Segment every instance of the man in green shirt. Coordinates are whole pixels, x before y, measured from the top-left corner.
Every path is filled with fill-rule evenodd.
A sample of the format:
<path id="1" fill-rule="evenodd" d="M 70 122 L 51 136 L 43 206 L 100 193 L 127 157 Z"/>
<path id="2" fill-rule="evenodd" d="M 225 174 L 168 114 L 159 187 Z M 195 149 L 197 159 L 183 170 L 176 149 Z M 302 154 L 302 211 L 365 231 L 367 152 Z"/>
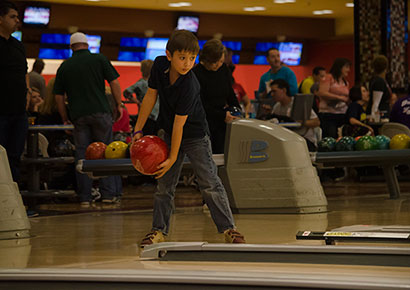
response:
<path id="1" fill-rule="evenodd" d="M 118 80 L 119 74 L 111 64 L 106 57 L 101 54 L 92 54 L 88 49 L 87 37 L 82 32 L 78 32 L 71 35 L 70 42 L 70 46 L 73 52 L 73 56 L 62 63 L 57 72 L 54 88 L 58 109 L 64 124 L 74 124 L 74 138 L 76 149 L 76 160 L 85 159 L 85 152 L 89 144 L 93 142 L 102 142 L 108 145 L 112 140 L 112 117 L 111 108 L 105 92 L 105 80 L 109 83 L 119 111 L 122 112 L 121 103 L 121 89 Z M 77 191 L 80 201 L 83 206 L 88 206 L 92 200 L 91 190 L 92 186 L 92 181 L 87 175 L 76 172 L 77 182 L 78 187 Z M 115 177 L 100 178 L 100 189 L 102 197 L 102 201 L 106 203 L 112 203 L 117 201 L 116 192 Z M 65 95 L 67 96 L 68 108 L 68 113 L 65 104 Z"/>

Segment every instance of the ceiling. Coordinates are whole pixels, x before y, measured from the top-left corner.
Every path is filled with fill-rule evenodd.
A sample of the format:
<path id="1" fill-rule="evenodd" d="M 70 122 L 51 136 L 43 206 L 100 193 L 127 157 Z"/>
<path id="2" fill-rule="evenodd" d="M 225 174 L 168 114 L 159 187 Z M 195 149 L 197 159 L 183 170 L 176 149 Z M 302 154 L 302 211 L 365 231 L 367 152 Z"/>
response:
<path id="1" fill-rule="evenodd" d="M 209 13 L 236 14 L 240 14 L 266 16 L 273 16 L 327 18 L 353 18 L 353 8 L 346 7 L 345 3 L 353 2 L 353 0 L 298 0 L 294 3 L 277 4 L 272 0 L 182 0 L 193 4 L 188 7 L 171 8 L 167 4 L 179 2 L 179 0 L 104 0 L 99 2 L 83 0 L 45 0 L 41 1 L 61 4 L 71 4 L 110 7 L 157 10 L 178 11 L 185 11 Z M 244 7 L 256 7 L 254 6 L 266 7 L 265 11 L 248 12 L 243 10 Z M 333 10 L 333 14 L 325 15 L 313 15 L 313 10 L 326 10 Z"/>

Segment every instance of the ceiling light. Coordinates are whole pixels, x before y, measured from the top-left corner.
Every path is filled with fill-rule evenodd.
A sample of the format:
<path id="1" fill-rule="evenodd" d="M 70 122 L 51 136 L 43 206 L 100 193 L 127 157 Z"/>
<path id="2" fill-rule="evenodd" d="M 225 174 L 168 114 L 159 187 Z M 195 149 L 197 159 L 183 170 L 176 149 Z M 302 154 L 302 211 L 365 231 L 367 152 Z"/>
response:
<path id="1" fill-rule="evenodd" d="M 295 0 L 274 0 L 273 2 L 277 4 L 283 4 L 290 3 L 294 3 L 297 1 Z"/>
<path id="2" fill-rule="evenodd" d="M 257 6 L 253 7 L 244 7 L 243 10 L 246 11 L 250 12 L 259 11 L 264 11 L 267 9 L 264 7 L 260 6 Z"/>
<path id="3" fill-rule="evenodd" d="M 174 3 L 169 3 L 168 6 L 171 7 L 187 7 L 192 6 L 192 3 L 188 2 L 178 2 Z"/>
<path id="4" fill-rule="evenodd" d="M 84 1 L 91 2 L 97 2 L 110 1 L 108 0 L 86 0 Z"/>
<path id="5" fill-rule="evenodd" d="M 316 15 L 322 15 L 329 14 L 333 14 L 333 10 L 317 10 L 313 11 L 313 14 Z"/>
<path id="6" fill-rule="evenodd" d="M 350 8 L 354 7 L 354 3 L 346 3 L 345 6 Z"/>

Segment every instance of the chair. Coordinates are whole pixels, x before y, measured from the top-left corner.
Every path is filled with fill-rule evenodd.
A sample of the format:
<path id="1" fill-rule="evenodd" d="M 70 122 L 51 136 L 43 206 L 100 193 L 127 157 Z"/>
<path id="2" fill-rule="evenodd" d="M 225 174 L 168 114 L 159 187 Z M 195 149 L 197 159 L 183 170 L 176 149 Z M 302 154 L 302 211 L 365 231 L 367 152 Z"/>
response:
<path id="1" fill-rule="evenodd" d="M 390 138 L 398 134 L 405 134 L 409 136 L 410 136 L 410 130 L 407 126 L 400 123 L 390 122 L 388 123 L 383 124 L 383 125 L 380 129 L 380 134 L 384 135 Z"/>

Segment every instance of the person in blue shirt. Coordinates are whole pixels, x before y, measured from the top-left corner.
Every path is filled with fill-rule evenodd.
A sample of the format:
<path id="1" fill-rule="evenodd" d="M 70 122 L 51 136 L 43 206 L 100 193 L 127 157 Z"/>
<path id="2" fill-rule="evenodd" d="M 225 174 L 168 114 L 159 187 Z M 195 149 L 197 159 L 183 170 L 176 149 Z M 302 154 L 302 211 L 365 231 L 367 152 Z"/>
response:
<path id="1" fill-rule="evenodd" d="M 175 191 L 186 154 L 187 155 L 196 174 L 199 187 L 205 201 L 209 208 L 212 218 L 220 233 L 224 233 L 226 243 L 245 243 L 244 237 L 236 230 L 226 191 L 220 179 L 217 174 L 218 170 L 212 156 L 211 145 L 206 115 L 200 97 L 200 83 L 192 71 L 199 49 L 198 40 L 194 34 L 185 30 L 176 30 L 171 36 L 166 47 L 166 56 L 160 56 L 155 59 L 148 83 L 148 89 L 143 101 L 134 132 L 134 142 L 142 137 L 142 129 L 152 110 L 159 95 L 160 107 L 158 121 L 159 128 L 165 131 L 164 138 L 170 149 L 168 159 L 158 166 L 158 170 L 154 174 L 159 182 L 154 198 L 154 205 L 152 229 L 141 242 L 140 247 L 156 243 L 163 242 L 169 230 Z"/>
<path id="2" fill-rule="evenodd" d="M 267 52 L 267 60 L 271 67 L 271 69 L 267 72 L 261 76 L 259 86 L 257 97 L 261 99 L 269 97 L 270 88 L 270 84 L 272 80 L 281 79 L 285 80 L 289 84 L 290 90 L 290 95 L 293 96 L 298 92 L 297 80 L 295 75 L 293 71 L 289 68 L 283 65 L 280 59 L 280 51 L 276 48 L 270 48 Z"/>

